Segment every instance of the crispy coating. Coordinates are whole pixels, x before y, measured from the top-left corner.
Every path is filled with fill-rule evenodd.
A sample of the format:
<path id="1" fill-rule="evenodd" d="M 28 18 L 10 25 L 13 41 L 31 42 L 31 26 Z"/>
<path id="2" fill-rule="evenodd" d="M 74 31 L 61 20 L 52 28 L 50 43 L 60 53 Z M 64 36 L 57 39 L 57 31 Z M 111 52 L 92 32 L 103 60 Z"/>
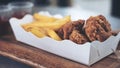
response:
<path id="1" fill-rule="evenodd" d="M 83 44 L 89 41 L 88 40 L 88 39 L 85 34 L 81 34 L 78 30 L 73 30 L 70 36 L 69 37 L 70 40 L 78 44 Z"/>
<path id="2" fill-rule="evenodd" d="M 67 23 L 63 26 L 57 31 L 59 36 L 63 39 L 68 39 L 78 44 L 83 44 L 87 42 L 91 42 L 97 40 L 102 42 L 106 40 L 108 38 L 113 34 L 111 30 L 111 26 L 109 22 L 108 22 L 104 16 L 100 15 L 93 17 L 92 16 L 86 20 L 86 23 L 85 20 L 80 20 L 74 21 Z"/>
<path id="3" fill-rule="evenodd" d="M 80 20 L 76 21 L 73 21 L 66 24 L 58 30 L 58 32 L 59 36 L 63 39 L 69 39 L 69 35 L 71 34 L 73 30 L 80 30 L 82 33 L 82 28 L 84 24 L 85 20 Z"/>
<path id="4" fill-rule="evenodd" d="M 85 31 L 85 32 L 90 41 L 93 41 L 98 40 L 102 42 L 106 40 L 108 37 L 112 35 L 111 30 L 110 24 L 108 22 L 105 18 L 104 16 L 100 15 L 95 17 L 90 17 L 86 22 L 85 29 L 84 27 Z"/>
<path id="5" fill-rule="evenodd" d="M 111 30 L 111 25 L 110 24 L 103 15 L 100 15 L 96 17 L 98 21 L 98 22 L 101 26 L 106 32 L 110 32 Z"/>

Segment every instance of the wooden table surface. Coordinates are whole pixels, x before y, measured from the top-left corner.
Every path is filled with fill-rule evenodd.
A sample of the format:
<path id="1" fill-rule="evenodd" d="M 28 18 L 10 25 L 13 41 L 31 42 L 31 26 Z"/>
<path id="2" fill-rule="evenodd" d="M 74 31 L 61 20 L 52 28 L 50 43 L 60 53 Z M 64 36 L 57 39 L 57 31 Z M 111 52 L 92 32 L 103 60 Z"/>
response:
<path id="1" fill-rule="evenodd" d="M 7 57 L 12 59 L 23 63 L 29 65 L 34 68 L 120 68 L 120 64 L 117 60 L 115 55 L 113 54 L 112 54 L 108 56 L 96 63 L 91 66 L 90 67 L 76 62 L 74 61 L 69 60 L 59 56 L 52 54 L 37 48 L 31 46 L 20 42 L 16 41 L 14 36 L 12 35 L 7 35 L 1 38 L 0 39 L 0 55 Z M 119 50 L 120 48 L 120 42 L 118 48 Z"/>

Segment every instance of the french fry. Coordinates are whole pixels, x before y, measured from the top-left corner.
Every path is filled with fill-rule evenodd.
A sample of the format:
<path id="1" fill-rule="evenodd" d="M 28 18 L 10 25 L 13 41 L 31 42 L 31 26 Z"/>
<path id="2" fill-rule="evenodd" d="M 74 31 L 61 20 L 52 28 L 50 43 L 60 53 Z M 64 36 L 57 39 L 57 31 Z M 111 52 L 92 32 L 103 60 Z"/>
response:
<path id="1" fill-rule="evenodd" d="M 48 29 L 47 28 L 47 32 L 48 36 L 49 36 L 54 39 L 60 41 L 61 39 L 54 30 Z"/>
<path id="2" fill-rule="evenodd" d="M 40 22 L 38 23 L 42 22 L 46 23 L 49 22 L 53 22 L 59 19 L 56 18 L 47 16 L 36 13 L 33 15 L 33 18 L 38 21 Z"/>
<path id="3" fill-rule="evenodd" d="M 65 24 L 71 21 L 71 20 L 70 16 L 67 16 L 62 19 L 56 21 L 52 23 L 33 23 L 23 24 L 22 26 L 27 32 L 30 28 L 34 27 L 38 27 L 47 28 L 55 30 L 57 30 Z"/>
<path id="4" fill-rule="evenodd" d="M 55 31 L 57 30 L 65 24 L 71 21 L 71 20 L 70 16 L 67 16 L 61 19 L 59 19 L 52 17 L 41 15 L 37 13 L 36 12 L 33 16 L 33 17 L 35 20 L 34 21 L 30 23 L 20 25 L 28 32 L 30 32 L 36 36 L 40 38 L 47 36 L 48 36 L 54 39 L 59 41 L 62 40 Z"/>
<path id="5" fill-rule="evenodd" d="M 40 38 L 47 36 L 46 35 L 45 31 L 41 29 L 34 27 L 35 28 L 31 28 L 30 31 L 31 33 Z"/>

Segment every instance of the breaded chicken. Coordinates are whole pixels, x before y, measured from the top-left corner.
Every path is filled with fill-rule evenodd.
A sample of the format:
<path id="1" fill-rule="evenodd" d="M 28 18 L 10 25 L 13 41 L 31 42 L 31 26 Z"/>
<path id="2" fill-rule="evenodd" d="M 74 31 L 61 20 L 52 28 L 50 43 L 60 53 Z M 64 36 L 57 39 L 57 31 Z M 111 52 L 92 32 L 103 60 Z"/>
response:
<path id="1" fill-rule="evenodd" d="M 70 36 L 69 37 L 70 40 L 78 44 L 83 44 L 89 41 L 88 40 L 88 39 L 86 35 L 85 34 L 81 34 L 78 30 L 73 30 Z"/>
<path id="2" fill-rule="evenodd" d="M 106 40 L 108 37 L 112 35 L 111 30 L 110 24 L 108 22 L 105 18 L 104 16 L 100 15 L 95 17 L 90 17 L 86 22 L 85 29 L 84 27 L 85 31 L 85 32 L 90 41 L 94 41 L 97 40 L 101 41 L 101 42 Z"/>
<path id="3" fill-rule="evenodd" d="M 85 20 L 80 20 L 76 21 L 73 21 L 66 24 L 58 30 L 58 32 L 59 36 L 63 39 L 69 39 L 69 35 L 71 34 L 73 30 L 80 30 L 82 33 L 82 28 L 84 24 Z"/>

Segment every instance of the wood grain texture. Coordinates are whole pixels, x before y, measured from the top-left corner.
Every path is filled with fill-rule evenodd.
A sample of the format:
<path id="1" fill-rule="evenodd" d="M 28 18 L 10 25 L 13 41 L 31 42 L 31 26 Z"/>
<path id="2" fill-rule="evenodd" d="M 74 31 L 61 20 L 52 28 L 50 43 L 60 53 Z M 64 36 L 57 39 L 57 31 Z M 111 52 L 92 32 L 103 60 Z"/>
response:
<path id="1" fill-rule="evenodd" d="M 31 46 L 20 42 L 16 41 L 13 35 L 8 35 L 10 36 L 6 36 L 2 38 L 1 37 L 0 44 L 0 54 L 7 57 L 15 60 L 29 65 L 35 68 L 120 68 L 120 63 L 118 63 L 116 59 L 114 54 L 111 55 L 101 60 L 90 67 L 84 65 L 70 60 L 64 58 L 53 54 L 47 52 L 37 48 Z M 120 48 L 120 44 L 119 47 L 117 48 Z"/>

